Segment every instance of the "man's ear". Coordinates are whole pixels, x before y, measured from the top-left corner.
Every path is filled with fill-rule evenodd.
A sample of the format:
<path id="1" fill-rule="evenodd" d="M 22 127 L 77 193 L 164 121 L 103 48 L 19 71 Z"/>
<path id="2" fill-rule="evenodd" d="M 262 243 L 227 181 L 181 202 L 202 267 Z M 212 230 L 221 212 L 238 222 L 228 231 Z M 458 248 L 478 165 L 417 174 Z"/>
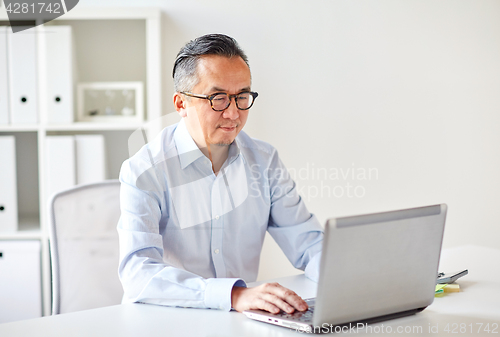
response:
<path id="1" fill-rule="evenodd" d="M 181 117 L 186 117 L 187 115 L 187 113 L 185 107 L 185 97 L 181 94 L 179 92 L 175 92 L 177 93 L 174 93 L 173 98 L 174 107 Z"/>

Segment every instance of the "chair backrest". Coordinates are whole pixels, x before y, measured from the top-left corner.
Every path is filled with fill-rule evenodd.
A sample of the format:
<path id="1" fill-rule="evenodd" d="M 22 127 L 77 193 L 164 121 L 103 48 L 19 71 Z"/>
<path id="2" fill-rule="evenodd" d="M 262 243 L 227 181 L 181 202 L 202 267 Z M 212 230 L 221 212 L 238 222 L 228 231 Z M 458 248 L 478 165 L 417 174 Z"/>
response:
<path id="1" fill-rule="evenodd" d="M 112 305 L 121 303 L 123 291 L 118 275 L 119 251 L 118 235 L 116 228 L 120 215 L 119 194 L 120 184 L 118 180 L 110 180 L 102 182 L 83 185 L 55 194 L 50 201 L 50 242 L 52 266 L 52 290 L 53 296 L 52 315 Z"/>

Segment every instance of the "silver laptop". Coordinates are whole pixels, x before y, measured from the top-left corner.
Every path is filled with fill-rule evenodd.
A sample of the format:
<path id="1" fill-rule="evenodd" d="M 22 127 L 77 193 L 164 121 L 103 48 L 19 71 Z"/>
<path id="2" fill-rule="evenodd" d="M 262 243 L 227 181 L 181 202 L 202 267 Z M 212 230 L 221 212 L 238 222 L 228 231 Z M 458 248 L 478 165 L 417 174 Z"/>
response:
<path id="1" fill-rule="evenodd" d="M 306 311 L 289 314 L 283 312 L 276 314 L 258 310 L 251 310 L 243 312 L 248 318 L 303 331 L 320 332 L 323 325 L 340 326 L 348 324 L 371 323 L 414 314 L 424 309 L 433 302 L 447 208 L 445 204 L 380 213 L 330 219 L 326 222 L 317 293 L 317 298 L 306 300 L 311 307 Z"/>

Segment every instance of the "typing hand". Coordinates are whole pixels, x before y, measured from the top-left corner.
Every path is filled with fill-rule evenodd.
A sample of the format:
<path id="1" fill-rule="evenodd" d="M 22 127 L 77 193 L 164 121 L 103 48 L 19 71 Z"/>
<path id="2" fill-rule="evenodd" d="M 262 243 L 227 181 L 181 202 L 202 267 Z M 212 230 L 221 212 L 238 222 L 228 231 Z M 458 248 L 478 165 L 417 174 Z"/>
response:
<path id="1" fill-rule="evenodd" d="M 233 286 L 231 297 L 232 307 L 239 312 L 251 309 L 258 309 L 267 311 L 273 313 L 279 313 L 280 309 L 288 313 L 292 313 L 296 310 L 303 311 L 307 310 L 308 306 L 305 301 L 294 292 L 284 287 L 277 283 L 265 283 L 259 286 L 251 288 Z"/>

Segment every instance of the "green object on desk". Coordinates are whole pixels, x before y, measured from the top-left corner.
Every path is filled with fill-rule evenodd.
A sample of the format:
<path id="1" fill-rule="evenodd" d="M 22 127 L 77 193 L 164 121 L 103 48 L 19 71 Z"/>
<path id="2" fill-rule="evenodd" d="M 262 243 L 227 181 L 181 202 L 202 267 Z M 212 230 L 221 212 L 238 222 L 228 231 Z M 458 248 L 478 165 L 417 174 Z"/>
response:
<path id="1" fill-rule="evenodd" d="M 442 294 L 444 291 L 444 289 L 442 289 L 448 285 L 446 284 L 437 284 L 435 288 L 435 295 Z"/>

